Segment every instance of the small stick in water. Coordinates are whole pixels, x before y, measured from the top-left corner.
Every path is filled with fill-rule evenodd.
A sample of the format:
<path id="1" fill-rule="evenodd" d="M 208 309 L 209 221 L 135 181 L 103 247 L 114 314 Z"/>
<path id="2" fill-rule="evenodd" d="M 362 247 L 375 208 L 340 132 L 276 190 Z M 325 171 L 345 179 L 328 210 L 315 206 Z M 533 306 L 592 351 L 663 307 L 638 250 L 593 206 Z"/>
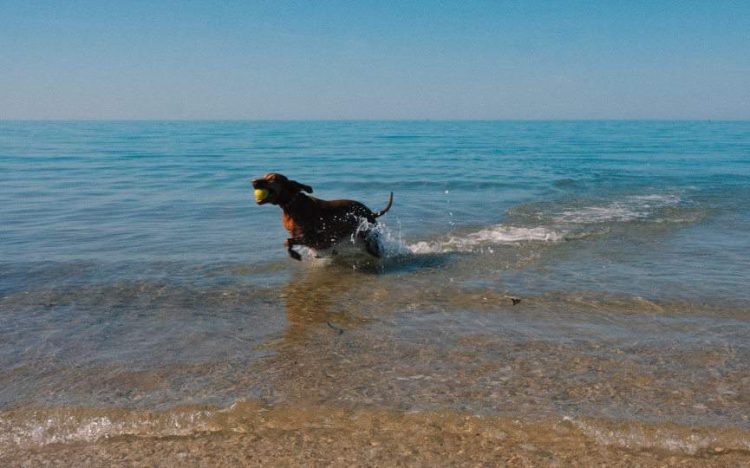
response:
<path id="1" fill-rule="evenodd" d="M 336 331 L 338 335 L 340 335 L 344 333 L 344 329 L 338 327 L 334 325 L 329 321 L 326 322 L 329 327 Z"/>

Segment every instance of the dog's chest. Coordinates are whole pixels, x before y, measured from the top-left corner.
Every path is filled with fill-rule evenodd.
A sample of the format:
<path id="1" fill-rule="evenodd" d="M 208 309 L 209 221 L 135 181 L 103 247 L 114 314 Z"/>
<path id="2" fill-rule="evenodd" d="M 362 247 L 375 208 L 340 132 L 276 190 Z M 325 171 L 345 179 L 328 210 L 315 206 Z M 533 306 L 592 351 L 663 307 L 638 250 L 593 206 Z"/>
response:
<path id="1" fill-rule="evenodd" d="M 300 234 L 301 229 L 298 224 L 288 213 L 284 212 L 282 215 L 282 223 L 284 227 L 292 236 Z"/>
<path id="2" fill-rule="evenodd" d="M 356 231 L 360 221 L 352 214 L 326 216 L 326 213 L 319 213 L 315 216 L 308 213 L 302 216 L 296 213 L 286 213 L 282 219 L 283 224 L 292 237 L 302 240 L 304 245 L 312 248 L 321 249 L 329 248 L 336 243 L 342 240 L 349 240 Z"/>
<path id="3" fill-rule="evenodd" d="M 328 236 L 335 224 L 319 216 L 304 215 L 284 213 L 282 217 L 282 223 L 285 229 L 294 237 L 301 237 L 312 238 L 320 236 Z"/>

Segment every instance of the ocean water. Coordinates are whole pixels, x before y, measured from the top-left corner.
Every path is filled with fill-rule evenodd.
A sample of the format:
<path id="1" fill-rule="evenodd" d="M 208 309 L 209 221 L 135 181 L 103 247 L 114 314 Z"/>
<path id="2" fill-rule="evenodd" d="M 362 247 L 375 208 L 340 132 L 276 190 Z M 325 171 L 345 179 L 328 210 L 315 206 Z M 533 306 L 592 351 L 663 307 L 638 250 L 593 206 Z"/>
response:
<path id="1" fill-rule="evenodd" d="M 391 411 L 397 414 L 454 414 L 540 421 L 534 432 L 554 431 L 562 421 L 596 444 L 642 450 L 655 448 L 693 456 L 714 446 L 740 453 L 750 448 L 750 122 L 4 122 L 0 130 L 0 451 L 75 442 L 95 443 L 116 436 L 159 437 L 235 431 L 251 406 Z M 388 254 L 382 261 L 358 258 L 292 260 L 286 255 L 279 207 L 255 205 L 249 180 L 272 170 L 312 186 L 320 199 L 353 198 L 379 210 L 394 191 L 394 206 L 379 225 Z"/>

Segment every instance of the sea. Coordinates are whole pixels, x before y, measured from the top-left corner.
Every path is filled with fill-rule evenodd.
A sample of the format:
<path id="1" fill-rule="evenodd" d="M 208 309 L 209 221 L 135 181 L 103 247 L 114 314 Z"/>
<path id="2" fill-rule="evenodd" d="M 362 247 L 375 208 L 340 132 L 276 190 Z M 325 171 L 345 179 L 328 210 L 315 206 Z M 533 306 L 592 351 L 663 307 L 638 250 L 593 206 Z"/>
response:
<path id="1" fill-rule="evenodd" d="M 378 414 L 407 430 L 417 416 L 436 425 L 439 418 L 479 418 L 507 435 L 519 424 L 529 424 L 528 437 L 565 433 L 571 443 L 700 458 L 715 453 L 750 454 L 750 121 L 0 121 L 0 452 L 11 465 L 33 450 L 59 450 L 123 439 L 141 441 L 243 433 L 283 410 L 285 424 L 301 428 L 328 411 L 343 428 L 362 415 Z M 380 261 L 364 255 L 322 257 L 303 249 L 299 263 L 287 256 L 278 206 L 255 204 L 250 180 L 274 171 L 313 187 L 315 197 L 355 199 L 378 211 L 394 193 L 393 207 L 377 224 L 387 254 Z"/>

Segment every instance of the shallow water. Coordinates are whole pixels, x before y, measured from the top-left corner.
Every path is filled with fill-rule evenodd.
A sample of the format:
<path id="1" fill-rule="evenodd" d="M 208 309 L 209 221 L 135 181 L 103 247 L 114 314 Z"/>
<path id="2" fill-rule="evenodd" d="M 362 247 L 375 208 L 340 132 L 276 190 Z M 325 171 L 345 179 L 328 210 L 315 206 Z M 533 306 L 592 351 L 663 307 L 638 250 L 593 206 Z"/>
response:
<path id="1" fill-rule="evenodd" d="M 182 435 L 205 432 L 205 422 L 239 405 L 342 408 L 354 412 L 385 411 L 532 419 L 539 421 L 569 421 L 586 437 L 627 446 L 653 447 L 692 455 L 714 444 L 747 452 L 750 407 L 750 137 L 748 122 L 4 122 L 0 124 L 0 415 L 0 447 L 107 438 L 118 434 L 172 435 L 175 417 Z M 248 179 L 274 170 L 311 185 L 319 198 L 355 198 L 378 210 L 393 190 L 396 199 L 381 228 L 388 255 L 381 263 L 362 257 L 291 260 L 285 254 L 278 207 L 254 205 Z M 185 408 L 197 406 L 209 416 L 184 416 Z M 610 425 L 628 425 L 628 431 L 608 431 Z M 732 433 L 717 443 L 710 434 Z"/>

